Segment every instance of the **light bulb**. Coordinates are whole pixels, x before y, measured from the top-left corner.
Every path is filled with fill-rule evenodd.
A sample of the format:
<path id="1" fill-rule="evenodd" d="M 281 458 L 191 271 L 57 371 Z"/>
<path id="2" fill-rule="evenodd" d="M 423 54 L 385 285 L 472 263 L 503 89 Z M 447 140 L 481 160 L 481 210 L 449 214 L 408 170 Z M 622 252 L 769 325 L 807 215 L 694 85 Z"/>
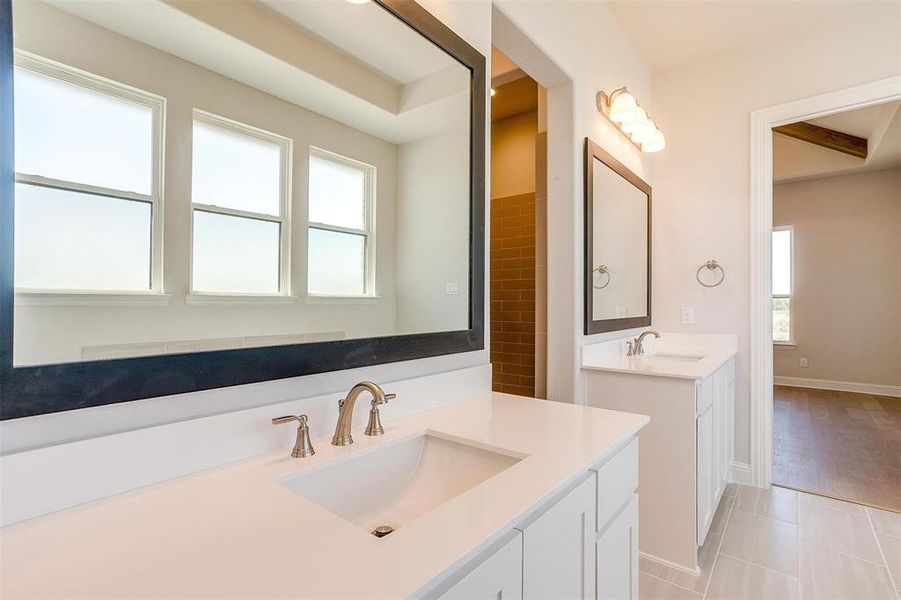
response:
<path id="1" fill-rule="evenodd" d="M 369 2 L 371 0 L 345 0 L 349 3 L 357 5 L 365 4 Z"/>
<path id="2" fill-rule="evenodd" d="M 646 122 L 647 126 L 632 132 L 631 137 L 633 142 L 640 144 L 650 140 L 657 128 L 656 123 L 652 120 L 648 119 Z"/>
<path id="3" fill-rule="evenodd" d="M 634 119 L 623 122 L 621 126 L 622 131 L 627 134 L 632 134 L 637 132 L 646 130 L 651 128 L 650 121 L 648 120 L 646 112 L 640 108 L 636 108 L 636 115 Z"/>
<path id="4" fill-rule="evenodd" d="M 633 96 L 627 92 L 627 90 L 615 95 L 610 104 L 609 117 L 613 122 L 621 122 L 634 120 L 637 115 L 638 106 Z"/>
<path id="5" fill-rule="evenodd" d="M 490 96 L 493 97 L 497 94 L 497 91 L 494 87 L 490 88 Z"/>
<path id="6" fill-rule="evenodd" d="M 658 152 L 664 149 L 666 145 L 664 135 L 660 131 L 655 129 L 653 133 L 649 135 L 649 138 L 641 144 L 641 151 L 650 153 Z"/>

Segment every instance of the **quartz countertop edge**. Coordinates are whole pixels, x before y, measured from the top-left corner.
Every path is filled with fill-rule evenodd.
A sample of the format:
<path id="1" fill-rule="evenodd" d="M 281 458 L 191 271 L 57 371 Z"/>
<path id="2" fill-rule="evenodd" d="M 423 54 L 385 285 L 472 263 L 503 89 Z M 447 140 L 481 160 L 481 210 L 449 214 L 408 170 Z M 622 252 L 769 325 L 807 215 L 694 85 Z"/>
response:
<path id="1" fill-rule="evenodd" d="M 353 446 L 331 447 L 328 437 L 313 440 L 318 454 L 308 459 L 290 459 L 290 448 L 172 480 L 0 529 L 0 596 L 11 598 L 27 597 L 110 598 L 127 596 L 253 598 L 264 597 L 405 597 L 421 593 L 481 553 L 555 495 L 561 493 L 588 469 L 603 462 L 650 421 L 647 416 L 496 393 L 490 393 L 392 420 L 389 405 L 383 408 L 384 436 L 363 437 L 361 428 L 355 428 Z M 396 530 L 391 536 L 380 539 L 278 483 L 330 461 L 431 431 L 526 456 L 521 461 Z"/>
<path id="2" fill-rule="evenodd" d="M 689 379 L 704 379 L 718 369 L 737 354 L 737 350 L 732 348 L 680 348 L 659 349 L 659 353 L 664 354 L 691 356 L 703 356 L 696 362 L 654 361 L 654 355 L 631 357 L 620 354 L 603 355 L 584 360 L 581 369 L 591 371 L 603 371 L 625 373 L 637 375 Z"/>

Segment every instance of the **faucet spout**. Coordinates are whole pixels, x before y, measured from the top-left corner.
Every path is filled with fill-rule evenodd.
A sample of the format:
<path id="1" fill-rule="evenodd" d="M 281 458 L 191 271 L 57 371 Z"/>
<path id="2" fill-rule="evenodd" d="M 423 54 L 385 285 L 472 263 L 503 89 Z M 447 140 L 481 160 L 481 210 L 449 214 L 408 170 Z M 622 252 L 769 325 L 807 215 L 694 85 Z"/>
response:
<path id="1" fill-rule="evenodd" d="M 636 338 L 635 338 L 630 346 L 627 356 L 640 356 L 644 354 L 643 343 L 644 338 L 649 335 L 653 335 L 654 337 L 659 339 L 661 337 L 660 333 L 654 330 L 650 330 L 644 332 Z"/>
<path id="2" fill-rule="evenodd" d="M 352 417 L 355 404 L 361 393 L 368 391 L 372 396 L 372 408 L 376 410 L 379 405 L 387 403 L 391 399 L 396 398 L 395 394 L 386 394 L 380 386 L 372 382 L 364 381 L 353 386 L 345 398 L 339 401 L 339 412 L 337 424 L 331 443 L 338 446 L 345 446 L 354 443 L 351 433 Z M 377 435 L 384 431 L 379 421 L 377 429 L 367 428 L 367 435 Z"/>

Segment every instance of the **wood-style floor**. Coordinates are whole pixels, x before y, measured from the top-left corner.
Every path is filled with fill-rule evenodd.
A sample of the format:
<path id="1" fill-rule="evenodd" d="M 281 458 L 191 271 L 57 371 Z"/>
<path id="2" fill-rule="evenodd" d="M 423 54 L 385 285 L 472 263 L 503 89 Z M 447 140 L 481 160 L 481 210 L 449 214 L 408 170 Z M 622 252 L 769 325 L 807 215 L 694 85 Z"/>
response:
<path id="1" fill-rule="evenodd" d="M 901 398 L 855 393 L 774 386 L 773 467 L 772 483 L 893 511 L 901 513 Z"/>

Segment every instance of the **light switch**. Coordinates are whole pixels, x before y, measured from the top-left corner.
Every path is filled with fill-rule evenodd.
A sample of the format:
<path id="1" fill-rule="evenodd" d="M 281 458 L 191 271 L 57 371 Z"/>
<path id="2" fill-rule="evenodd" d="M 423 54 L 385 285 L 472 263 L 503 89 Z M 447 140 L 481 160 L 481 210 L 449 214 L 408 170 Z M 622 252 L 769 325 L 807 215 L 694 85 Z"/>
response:
<path id="1" fill-rule="evenodd" d="M 459 289 L 458 282 L 445 282 L 445 295 L 459 295 Z"/>
<path id="2" fill-rule="evenodd" d="M 683 306 L 681 309 L 681 323 L 687 325 L 694 324 L 694 307 L 688 306 Z"/>

